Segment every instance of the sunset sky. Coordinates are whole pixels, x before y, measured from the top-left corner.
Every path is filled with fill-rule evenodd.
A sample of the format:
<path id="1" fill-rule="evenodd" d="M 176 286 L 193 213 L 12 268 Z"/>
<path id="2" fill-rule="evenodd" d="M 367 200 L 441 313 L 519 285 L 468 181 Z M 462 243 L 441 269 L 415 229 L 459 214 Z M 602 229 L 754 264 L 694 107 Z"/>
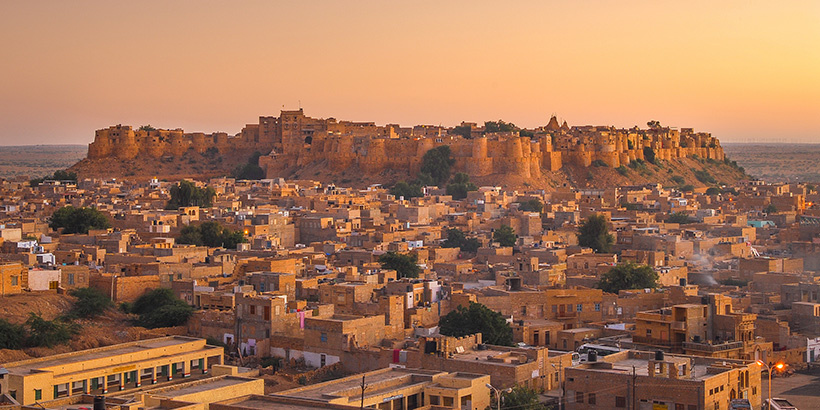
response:
<path id="1" fill-rule="evenodd" d="M 278 115 L 279 110 L 303 107 L 307 116 L 384 123 L 457 125 L 462 121 L 506 120 L 527 128 L 546 124 L 553 114 L 573 125 L 646 126 L 647 121 L 711 132 L 725 142 L 783 141 L 820 143 L 820 1 L 622 1 L 367 1 L 27 1 L 0 2 L 0 145 L 90 143 L 96 129 L 120 123 L 233 134 L 262 115 Z"/>

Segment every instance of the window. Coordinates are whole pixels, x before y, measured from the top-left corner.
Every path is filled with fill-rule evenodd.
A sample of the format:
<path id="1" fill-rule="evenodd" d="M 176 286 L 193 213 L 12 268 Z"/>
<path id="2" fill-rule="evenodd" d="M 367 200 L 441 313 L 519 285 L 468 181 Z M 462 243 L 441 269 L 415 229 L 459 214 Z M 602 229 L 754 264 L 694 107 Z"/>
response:
<path id="1" fill-rule="evenodd" d="M 646 329 L 646 335 L 647 337 L 651 337 L 652 333 L 652 330 L 650 329 Z"/>
<path id="2" fill-rule="evenodd" d="M 323 332 L 320 335 L 320 341 L 323 342 L 327 342 L 327 333 Z"/>
<path id="3" fill-rule="evenodd" d="M 256 313 L 256 306 L 254 305 L 250 305 L 249 308 L 249 312 L 251 315 L 255 315 Z"/>
<path id="4" fill-rule="evenodd" d="M 588 396 L 588 404 L 596 404 L 596 394 L 594 393 L 589 393 Z"/>
<path id="5" fill-rule="evenodd" d="M 685 406 L 684 404 L 676 403 L 675 406 L 675 410 L 685 410 Z"/>
<path id="6" fill-rule="evenodd" d="M 35 400 L 42 400 L 42 390 L 40 389 L 36 389 L 34 390 L 35 394 Z"/>
<path id="7" fill-rule="evenodd" d="M 577 403 L 583 403 L 584 399 L 584 393 L 582 392 L 576 392 L 575 397 Z"/>
<path id="8" fill-rule="evenodd" d="M 18 286 L 18 276 L 11 276 L 11 285 L 14 286 Z"/>
<path id="9" fill-rule="evenodd" d="M 69 285 L 74 285 L 75 283 L 75 278 L 73 273 L 69 273 L 67 276 L 67 280 Z"/>
<path id="10" fill-rule="evenodd" d="M 443 396 L 442 399 L 442 405 L 445 407 L 453 407 L 453 403 L 454 401 L 452 397 Z"/>
<path id="11" fill-rule="evenodd" d="M 320 357 L 320 367 L 322 367 L 326 366 L 326 354 L 321 354 Z"/>
<path id="12" fill-rule="evenodd" d="M 16 394 L 16 390 L 9 390 L 9 394 L 12 398 L 16 400 L 17 399 Z"/>
<path id="13" fill-rule="evenodd" d="M 582 304 L 577 304 L 577 307 L 576 308 L 577 312 L 582 312 Z"/>
<path id="14" fill-rule="evenodd" d="M 626 406 L 626 398 L 623 396 L 616 396 L 615 399 L 615 407 L 620 408 L 625 408 Z"/>
<path id="15" fill-rule="evenodd" d="M 557 313 L 558 309 L 557 310 L 557 305 L 552 305 L 552 311 L 553 313 Z"/>
<path id="16" fill-rule="evenodd" d="M 597 313 L 598 312 L 601 310 L 601 304 L 599 303 L 595 303 L 594 305 L 594 309 Z"/>

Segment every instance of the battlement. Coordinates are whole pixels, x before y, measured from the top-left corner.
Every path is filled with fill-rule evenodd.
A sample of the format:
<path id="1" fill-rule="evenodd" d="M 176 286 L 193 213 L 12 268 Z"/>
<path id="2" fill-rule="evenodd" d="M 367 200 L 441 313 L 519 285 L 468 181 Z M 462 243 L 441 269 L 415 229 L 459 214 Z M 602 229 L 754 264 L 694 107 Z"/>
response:
<path id="1" fill-rule="evenodd" d="M 95 131 L 95 141 L 89 145 L 88 159 L 110 158 L 127 159 L 142 157 L 181 157 L 187 152 L 226 152 L 237 149 L 254 150 L 269 154 L 260 158 L 260 164 L 271 178 L 285 169 L 323 162 L 334 172 L 356 167 L 365 174 L 378 173 L 387 170 L 404 170 L 415 174 L 420 168 L 424 153 L 437 146 L 448 145 L 456 161 L 454 170 L 476 176 L 499 174 L 515 174 L 527 178 L 540 176 L 543 171 L 556 171 L 568 164 L 588 167 L 599 160 L 614 168 L 644 157 L 645 149 L 651 149 L 657 159 L 668 160 L 696 155 L 703 158 L 724 160 L 724 153 L 719 141 L 708 133 L 696 132 L 687 127 L 680 130 L 658 127 L 646 129 L 587 126 L 570 127 L 564 122 L 561 126 L 553 116 L 546 126 L 535 129 L 531 136 L 523 136 L 515 131 L 489 133 L 471 132 L 468 139 L 442 126 L 420 125 L 405 128 L 395 125 L 378 126 L 371 122 L 353 122 L 306 117 L 301 110 L 282 111 L 278 117 L 261 116 L 258 123 L 246 125 L 241 132 L 233 136 L 223 133 L 186 133 L 180 129 L 170 130 L 143 128 L 135 130 L 129 126 L 118 125 Z"/>

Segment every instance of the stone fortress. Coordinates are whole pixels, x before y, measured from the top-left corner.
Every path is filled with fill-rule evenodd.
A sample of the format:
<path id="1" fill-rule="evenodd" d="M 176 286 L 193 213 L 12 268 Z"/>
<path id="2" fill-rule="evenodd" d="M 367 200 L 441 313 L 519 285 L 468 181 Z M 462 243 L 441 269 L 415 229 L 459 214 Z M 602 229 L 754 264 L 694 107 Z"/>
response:
<path id="1" fill-rule="evenodd" d="M 403 170 L 415 174 L 420 168 L 423 154 L 435 147 L 449 145 L 455 161 L 455 172 L 465 172 L 472 176 L 484 176 L 496 174 L 516 174 L 527 178 L 538 177 L 545 171 L 557 171 L 566 165 L 588 167 L 600 161 L 611 167 L 617 167 L 638 159 L 644 159 L 645 148 L 651 149 L 657 158 L 667 160 L 695 155 L 704 158 L 724 160 L 724 153 L 719 141 L 708 133 L 694 132 L 692 128 L 673 129 L 656 124 L 646 129 L 620 129 L 609 126 L 568 126 L 566 122 L 560 125 L 554 115 L 546 125 L 535 129 L 523 136 L 518 132 L 485 132 L 484 127 L 473 123 L 462 123 L 460 128 L 469 130 L 470 139 L 455 133 L 453 128 L 425 125 L 403 127 L 393 124 L 378 126 L 370 122 L 338 121 L 334 118 L 318 119 L 305 116 L 303 109 L 282 111 L 278 117 L 262 116 L 257 124 L 247 124 L 238 135 L 231 136 L 225 133 L 186 133 L 182 130 L 140 129 L 119 125 L 96 131 L 94 142 L 89 145 L 88 159 L 117 159 L 181 157 L 191 150 L 198 153 L 225 153 L 233 150 L 258 151 L 266 154 L 258 161 L 269 177 L 281 176 L 286 170 L 323 162 L 329 170 L 338 171 L 356 167 L 364 174 L 375 174 L 387 170 Z"/>

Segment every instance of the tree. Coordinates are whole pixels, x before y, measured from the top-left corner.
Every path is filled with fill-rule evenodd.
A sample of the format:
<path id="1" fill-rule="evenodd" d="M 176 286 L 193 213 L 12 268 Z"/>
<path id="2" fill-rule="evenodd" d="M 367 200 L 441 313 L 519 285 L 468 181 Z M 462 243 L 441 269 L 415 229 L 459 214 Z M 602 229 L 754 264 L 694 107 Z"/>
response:
<path id="1" fill-rule="evenodd" d="M 398 198 L 399 197 L 403 197 L 406 199 L 417 197 L 422 197 L 423 195 L 422 187 L 418 184 L 414 183 L 408 183 L 404 181 L 399 181 L 390 189 L 390 193 Z"/>
<path id="2" fill-rule="evenodd" d="M 206 208 L 212 206 L 213 200 L 216 195 L 215 191 L 212 187 L 200 188 L 190 181 L 184 180 L 171 188 L 170 191 L 171 198 L 167 204 L 165 209 L 177 209 L 181 207 L 197 206 Z"/>
<path id="3" fill-rule="evenodd" d="M 467 125 L 460 125 L 453 128 L 452 133 L 456 135 L 459 135 L 463 137 L 468 139 L 472 138 L 472 130 L 471 126 Z"/>
<path id="4" fill-rule="evenodd" d="M 379 262 L 382 268 L 396 270 L 399 278 L 409 277 L 410 278 L 415 278 L 419 277 L 420 269 L 417 264 L 418 262 L 418 257 L 415 253 L 409 254 L 401 254 L 394 252 L 387 252 L 379 257 Z"/>
<path id="5" fill-rule="evenodd" d="M 646 265 L 638 265 L 632 262 L 628 262 L 614 267 L 602 275 L 597 287 L 605 292 L 617 294 L 621 290 L 652 288 L 657 288 L 659 278 L 658 274 L 650 267 Z"/>
<path id="6" fill-rule="evenodd" d="M 469 181 L 469 176 L 465 173 L 457 173 L 453 179 L 453 183 L 447 185 L 446 190 L 447 195 L 451 195 L 454 200 L 460 200 L 467 197 L 468 192 L 477 190 L 478 189 L 476 185 Z"/>
<path id="7" fill-rule="evenodd" d="M 488 121 L 484 123 L 485 127 L 485 133 L 506 132 L 510 132 L 519 131 L 519 128 L 512 123 L 507 123 L 502 120 L 496 121 Z"/>
<path id="8" fill-rule="evenodd" d="M 721 192 L 719 188 L 714 187 L 710 187 L 706 190 L 705 194 L 708 195 L 719 195 Z"/>
<path id="9" fill-rule="evenodd" d="M 778 208 L 773 204 L 769 203 L 771 204 L 767 205 L 764 209 L 764 212 L 768 214 L 772 213 L 776 213 L 778 212 Z"/>
<path id="10" fill-rule="evenodd" d="M 32 187 L 36 187 L 46 180 L 74 182 L 78 181 L 77 173 L 63 170 L 57 170 L 50 176 L 40 178 L 36 178 L 29 181 L 29 185 Z"/>
<path id="11" fill-rule="evenodd" d="M 19 349 L 23 348 L 26 340 L 26 335 L 25 328 L 21 325 L 15 324 L 8 321 L 6 319 L 0 318 L 0 349 Z"/>
<path id="12" fill-rule="evenodd" d="M 451 167 L 455 164 L 455 160 L 451 156 L 451 151 L 449 146 L 443 145 L 427 151 L 424 155 L 422 159 L 421 173 L 429 175 L 437 186 L 440 186 L 448 180 L 449 180 Z"/>
<path id="13" fill-rule="evenodd" d="M 105 229 L 111 226 L 107 217 L 104 213 L 93 208 L 75 208 L 72 206 L 66 206 L 56 211 L 52 214 L 49 226 L 55 230 L 62 228 L 64 234 L 75 234 L 73 233 L 87 234 L 90 229 Z"/>
<path id="14" fill-rule="evenodd" d="M 234 171 L 234 178 L 242 180 L 258 180 L 263 179 L 266 177 L 264 169 L 259 166 L 259 159 L 262 155 L 260 151 L 255 151 L 244 166 L 241 166 Z"/>
<path id="15" fill-rule="evenodd" d="M 502 392 L 501 405 L 501 410 L 548 410 L 547 406 L 539 401 L 538 393 L 534 390 L 523 386 L 517 385 L 510 390 Z"/>
<path id="16" fill-rule="evenodd" d="M 97 316 L 101 314 L 108 308 L 113 307 L 113 303 L 107 295 L 100 291 L 94 288 L 79 288 L 70 290 L 68 293 L 77 299 L 74 303 L 71 314 L 81 318 L 89 318 Z"/>
<path id="17" fill-rule="evenodd" d="M 29 330 L 26 345 L 34 347 L 52 347 L 58 344 L 64 344 L 70 341 L 72 337 L 79 333 L 80 327 L 73 323 L 56 320 L 49 321 L 32 312 L 25 324 Z"/>
<path id="18" fill-rule="evenodd" d="M 175 296 L 172 290 L 167 288 L 161 288 L 149 291 L 136 300 L 131 308 L 131 313 L 139 315 L 138 324 L 147 328 L 171 327 L 185 324 L 193 313 L 193 308 L 183 301 Z"/>
<path id="19" fill-rule="evenodd" d="M 534 212 L 541 213 L 543 209 L 543 203 L 537 198 L 532 198 L 524 202 L 519 202 L 519 209 L 526 212 Z"/>
<path id="20" fill-rule="evenodd" d="M 693 222 L 692 218 L 684 212 L 675 212 L 670 214 L 665 221 L 667 223 L 688 224 Z"/>
<path id="21" fill-rule="evenodd" d="M 650 147 L 645 147 L 643 148 L 644 160 L 647 162 L 654 164 L 656 164 L 656 156 L 654 150 Z"/>
<path id="22" fill-rule="evenodd" d="M 460 337 L 477 333 L 481 333 L 484 342 L 492 345 L 513 346 L 512 330 L 508 324 L 505 317 L 498 312 L 494 311 L 479 303 L 470 302 L 468 308 L 460 306 L 440 319 L 440 333 L 449 336 Z"/>
<path id="23" fill-rule="evenodd" d="M 583 221 L 579 227 L 578 236 L 579 245 L 591 248 L 597 253 L 609 253 L 614 242 L 614 237 L 609 232 L 609 225 L 605 215 L 596 214 L 590 216 Z"/>
<path id="24" fill-rule="evenodd" d="M 198 225 L 188 225 L 181 230 L 180 235 L 176 240 L 179 244 L 190 244 L 198 246 L 221 247 L 228 249 L 235 249 L 238 244 L 249 242 L 242 231 L 234 231 L 224 227 L 217 222 L 209 221 Z"/>
<path id="25" fill-rule="evenodd" d="M 454 228 L 447 230 L 447 239 L 443 242 L 442 247 L 447 248 L 459 248 L 465 252 L 475 253 L 480 246 L 480 242 L 475 238 L 466 238 L 465 234 L 461 230 Z"/>
<path id="26" fill-rule="evenodd" d="M 516 241 L 517 237 L 513 228 L 507 225 L 503 225 L 499 228 L 493 232 L 493 241 L 498 242 L 501 246 L 505 247 L 509 247 L 514 246 Z"/>

